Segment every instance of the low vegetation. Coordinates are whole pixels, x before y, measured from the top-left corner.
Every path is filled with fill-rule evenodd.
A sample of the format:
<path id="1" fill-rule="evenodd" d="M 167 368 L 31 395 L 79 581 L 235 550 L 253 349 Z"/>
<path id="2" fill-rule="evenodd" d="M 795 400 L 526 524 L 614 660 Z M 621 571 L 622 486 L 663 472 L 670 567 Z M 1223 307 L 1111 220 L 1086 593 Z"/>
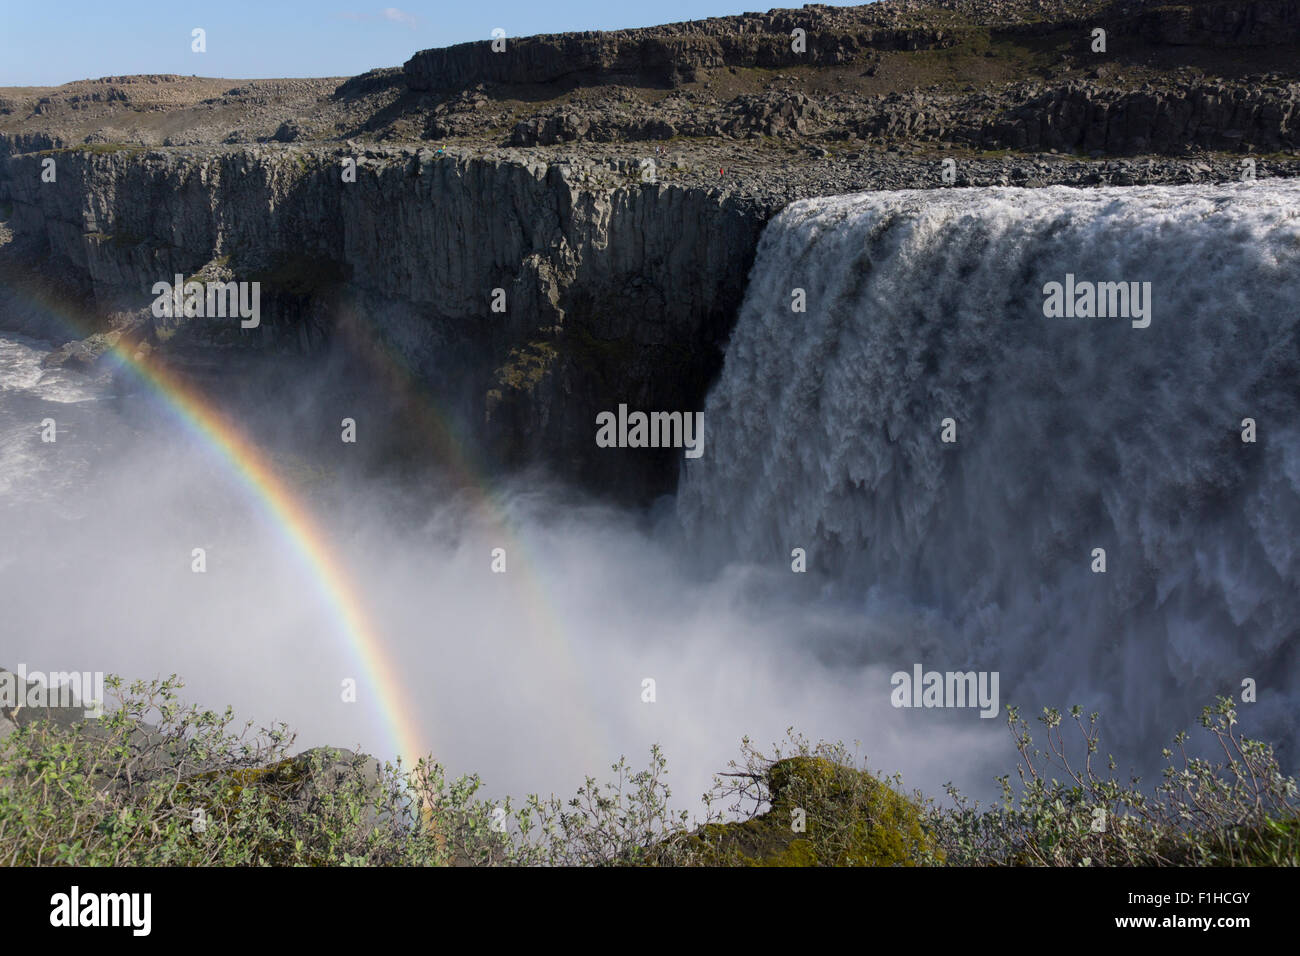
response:
<path id="1" fill-rule="evenodd" d="M 1281 772 L 1271 747 L 1239 736 L 1234 705 L 1224 698 L 1203 714 L 1202 726 L 1222 760 L 1191 756 L 1186 733 L 1175 738 L 1161 782 L 1152 789 L 1116 777 L 1113 759 L 1099 772 L 1097 717 L 1044 711 L 1045 749 L 1036 748 L 1026 721 L 1010 708 L 1008 722 L 1021 757 L 1015 775 L 1001 777 L 1002 800 L 983 809 L 952 788 L 943 807 L 870 770 L 844 744 L 813 743 L 791 731 L 786 742 L 765 754 L 745 738 L 739 758 L 716 776 L 699 821 L 671 808 L 665 756 L 656 746 L 640 771 L 620 758 L 604 783 L 590 777 L 571 799 L 530 795 L 520 802 L 487 800 L 477 775 L 448 779 L 442 767 L 426 759 L 413 768 L 327 747 L 290 757 L 293 736 L 284 725 L 260 730 L 235 725 L 233 715 L 181 706 L 176 678 L 128 685 L 110 677 L 107 715 L 93 722 L 73 723 L 65 714 L 15 720 L 0 741 L 0 865 L 400 865 L 899 866 L 1296 865 L 1300 860 L 1300 809 L 1295 781 Z"/>

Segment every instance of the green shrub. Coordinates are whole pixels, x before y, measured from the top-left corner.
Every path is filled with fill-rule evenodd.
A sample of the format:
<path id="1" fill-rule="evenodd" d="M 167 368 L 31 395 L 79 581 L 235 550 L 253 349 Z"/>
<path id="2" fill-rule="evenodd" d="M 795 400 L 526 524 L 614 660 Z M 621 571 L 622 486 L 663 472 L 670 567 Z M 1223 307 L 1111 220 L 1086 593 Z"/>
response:
<path id="1" fill-rule="evenodd" d="M 1003 793 L 1001 803 L 982 812 L 949 784 L 947 788 L 955 807 L 932 811 L 929 825 L 952 863 L 973 865 L 1116 866 L 1173 866 L 1300 865 L 1300 810 L 1295 779 L 1282 774 L 1271 746 L 1239 735 L 1234 702 L 1221 696 L 1215 705 L 1204 709 L 1201 722 L 1213 747 L 1225 757 L 1217 762 L 1189 755 L 1185 731 L 1174 738 L 1175 750 L 1165 749 L 1162 779 L 1148 794 L 1137 777 L 1118 779 L 1114 757 L 1108 758 L 1104 775 L 1095 768 L 1100 743 L 1095 712 L 1085 721 L 1078 706 L 1071 710 L 1083 759 L 1070 760 L 1059 711 L 1047 708 L 1039 719 L 1046 729 L 1047 750 L 1035 749 L 1027 724 L 1012 707 L 1007 720 L 1021 758 L 1016 789 L 1007 774 L 999 779 Z"/>
<path id="2" fill-rule="evenodd" d="M 1300 812 L 1295 781 L 1281 773 L 1271 748 L 1236 733 L 1236 711 L 1226 698 L 1206 710 L 1201 722 L 1226 759 L 1216 763 L 1189 755 L 1180 733 L 1160 784 L 1148 795 L 1134 778 L 1124 782 L 1093 768 L 1098 751 L 1097 714 L 1085 721 L 1075 708 L 1082 762 L 1069 758 L 1058 712 L 1046 709 L 1047 751 L 1036 750 L 1025 723 L 1011 707 L 1008 722 L 1021 756 L 1018 788 L 1004 775 L 1001 803 L 982 810 L 949 785 L 955 805 L 941 809 L 918 794 L 904 794 L 899 777 L 880 778 L 842 744 L 811 743 L 793 733 L 767 757 L 744 738 L 740 756 L 704 796 L 704 820 L 672 810 L 666 758 L 656 745 L 645 770 L 635 770 L 621 757 L 604 784 L 589 776 L 571 799 L 531 794 L 519 803 L 488 800 L 476 774 L 452 780 L 430 759 L 407 768 L 348 751 L 320 748 L 290 757 L 293 737 L 282 724 L 254 733 L 250 724 L 234 728 L 232 714 L 183 707 L 177 702 L 178 679 L 123 685 L 110 676 L 105 717 L 81 722 L 80 710 L 0 715 L 0 865 L 436 866 L 441 865 L 615 866 L 1210 865 L 1295 865 L 1300 862 Z"/>

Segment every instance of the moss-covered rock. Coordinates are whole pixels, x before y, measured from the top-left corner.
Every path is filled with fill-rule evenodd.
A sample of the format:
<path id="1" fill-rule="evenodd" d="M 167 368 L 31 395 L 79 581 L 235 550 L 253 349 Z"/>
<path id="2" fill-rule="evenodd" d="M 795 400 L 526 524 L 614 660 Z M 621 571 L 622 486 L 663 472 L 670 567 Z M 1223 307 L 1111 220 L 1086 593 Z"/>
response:
<path id="1" fill-rule="evenodd" d="M 507 362 L 496 371 L 495 379 L 499 388 L 530 392 L 535 389 L 554 364 L 558 354 L 554 345 L 546 341 L 534 341 L 521 348 L 511 348 Z M 502 396 L 498 389 L 488 397 L 494 395 L 498 400 Z"/>
<path id="2" fill-rule="evenodd" d="M 675 842 L 671 849 L 695 865 L 736 866 L 912 866 L 924 862 L 935 849 L 922 825 L 921 806 L 872 774 L 819 757 L 799 756 L 774 762 L 767 770 L 765 782 L 770 809 L 746 821 L 722 824 L 710 824 Z"/>

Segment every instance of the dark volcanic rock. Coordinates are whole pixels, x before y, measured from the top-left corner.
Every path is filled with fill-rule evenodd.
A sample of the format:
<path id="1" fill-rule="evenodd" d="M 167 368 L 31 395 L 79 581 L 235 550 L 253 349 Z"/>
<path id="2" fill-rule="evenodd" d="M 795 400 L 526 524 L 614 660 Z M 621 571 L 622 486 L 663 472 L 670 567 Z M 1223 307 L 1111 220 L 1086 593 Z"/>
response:
<path id="1" fill-rule="evenodd" d="M 1257 47 L 1297 42 L 1300 38 L 1300 0 L 1255 0 L 1251 2 L 1228 2 L 1151 3 L 1134 17 L 1122 21 L 1119 32 L 1139 35 L 1148 42 L 1174 46 L 1205 45 L 1219 47 Z"/>
<path id="2" fill-rule="evenodd" d="M 297 121 L 291 120 L 280 125 L 271 139 L 276 142 L 288 143 L 293 142 L 301 138 L 303 133 L 301 125 Z"/>
<path id="3" fill-rule="evenodd" d="M 1265 151 L 1300 145 L 1300 83 L 1257 88 L 1221 84 L 1180 85 L 1171 89 L 1130 91 L 1100 88 L 1085 83 L 1073 83 L 1035 93 L 1023 91 L 1024 100 L 976 128 L 958 136 L 984 148 L 1047 149 L 1118 154 L 1175 152 L 1190 147 L 1233 151 L 1246 145 Z M 937 139 L 935 129 L 913 131 Z"/>
<path id="4" fill-rule="evenodd" d="M 881 29 L 870 27 L 825 31 L 805 50 L 794 50 L 791 34 L 795 28 L 809 29 L 817 20 L 812 14 L 795 11 L 774 11 L 762 15 L 756 14 L 633 30 L 546 35 L 504 40 L 504 51 L 488 40 L 417 52 L 404 66 L 409 88 L 419 91 L 456 90 L 476 83 L 543 84 L 569 79 L 578 82 L 632 81 L 672 87 L 695 80 L 700 70 L 730 67 L 768 67 L 843 64 L 870 50 L 915 50 L 942 47 L 953 42 L 942 28 Z"/>
<path id="5" fill-rule="evenodd" d="M 618 31 L 571 33 L 480 41 L 421 51 L 403 65 L 408 87 L 417 91 L 457 90 L 476 83 L 545 84 L 563 80 L 586 83 L 632 80 L 671 87 L 695 80 L 699 71 L 741 67 L 830 66 L 852 62 L 869 51 L 934 49 L 952 46 L 966 29 L 991 26 L 1008 32 L 1043 33 L 1055 27 L 1087 22 L 1099 24 L 1117 36 L 1139 36 L 1149 44 L 1171 46 L 1253 47 L 1300 42 L 1300 0 L 1188 0 L 1176 5 L 1157 0 L 1064 3 L 1049 0 L 943 0 L 929 3 L 891 0 L 860 7 L 834 8 L 819 5 Z M 791 37 L 795 30 L 803 30 L 806 49 L 796 49 Z"/>

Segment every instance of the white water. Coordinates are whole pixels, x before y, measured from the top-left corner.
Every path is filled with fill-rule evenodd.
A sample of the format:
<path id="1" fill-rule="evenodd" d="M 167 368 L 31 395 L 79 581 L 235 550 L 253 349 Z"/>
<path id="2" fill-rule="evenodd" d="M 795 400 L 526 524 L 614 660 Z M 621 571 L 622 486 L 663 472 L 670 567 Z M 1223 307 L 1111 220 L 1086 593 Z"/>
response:
<path id="1" fill-rule="evenodd" d="M 789 569 L 791 548 L 806 548 L 810 566 L 861 614 L 860 659 L 885 667 L 1000 670 L 1004 702 L 1097 706 L 1114 734 L 1160 743 L 1218 693 L 1239 694 L 1243 677 L 1259 682 L 1259 703 L 1241 706 L 1251 729 L 1289 746 L 1295 742 L 1300 608 L 1300 184 L 1236 186 L 872 193 L 805 201 L 790 206 L 765 232 L 722 373 L 706 404 L 707 455 L 685 465 L 678 512 L 693 541 L 718 562 L 741 560 Z M 1043 285 L 1071 274 L 1084 281 L 1151 281 L 1154 307 L 1150 328 L 1139 329 L 1123 318 L 1044 318 Z M 1258 444 L 1242 444 L 1241 421 L 1258 421 Z M 957 444 L 940 442 L 941 420 L 957 421 Z M 1091 573 L 1091 552 L 1106 549 L 1107 574 Z M 807 313 L 790 310 L 794 288 L 807 290 Z"/>
<path id="2" fill-rule="evenodd" d="M 74 480 L 75 466 L 58 467 L 53 456 L 39 454 L 31 439 L 39 422 L 55 411 L 69 412 L 62 416 L 66 425 L 83 416 L 71 407 L 98 400 L 106 394 L 103 388 L 74 373 L 42 369 L 40 363 L 47 350 L 41 343 L 18 337 L 0 337 L 0 463 L 0 503 L 10 496 L 48 496 L 54 489 Z M 33 421 L 29 417 L 42 409 L 47 411 Z"/>

